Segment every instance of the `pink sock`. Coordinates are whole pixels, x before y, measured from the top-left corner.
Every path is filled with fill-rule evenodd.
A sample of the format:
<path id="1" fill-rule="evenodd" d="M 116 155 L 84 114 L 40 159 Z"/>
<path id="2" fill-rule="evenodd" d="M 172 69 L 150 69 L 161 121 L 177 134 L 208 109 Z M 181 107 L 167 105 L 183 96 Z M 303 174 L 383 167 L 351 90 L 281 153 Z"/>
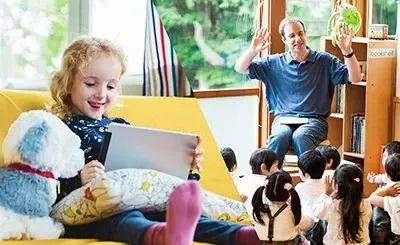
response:
<path id="1" fill-rule="evenodd" d="M 202 195 L 199 183 L 195 181 L 188 180 L 188 181 L 178 186 L 171 194 L 168 201 L 166 219 L 167 224 L 166 243 L 168 245 L 191 245 L 193 241 L 195 230 L 202 211 Z"/>
<path id="2" fill-rule="evenodd" d="M 235 236 L 235 241 L 234 239 L 235 245 L 256 245 L 260 244 L 261 245 L 261 241 L 260 241 L 258 236 L 253 226 L 244 226 L 236 231 Z"/>
<path id="3" fill-rule="evenodd" d="M 166 223 L 165 222 L 161 223 L 158 223 L 151 226 L 147 230 L 144 236 L 144 245 L 158 245 L 165 244 L 165 243 Z"/>

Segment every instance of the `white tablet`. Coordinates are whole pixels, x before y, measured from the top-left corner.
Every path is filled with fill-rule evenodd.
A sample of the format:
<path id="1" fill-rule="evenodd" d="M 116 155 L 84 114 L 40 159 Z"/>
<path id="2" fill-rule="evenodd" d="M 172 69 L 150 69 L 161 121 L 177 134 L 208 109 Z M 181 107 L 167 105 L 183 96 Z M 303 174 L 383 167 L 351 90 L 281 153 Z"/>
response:
<path id="1" fill-rule="evenodd" d="M 133 126 L 116 123 L 111 123 L 108 128 L 102 146 L 100 154 L 99 161 L 103 163 L 105 167 L 105 171 L 127 168 L 152 169 L 173 175 L 186 180 L 188 176 L 193 158 L 193 154 L 197 144 L 197 135 L 193 134 Z"/>

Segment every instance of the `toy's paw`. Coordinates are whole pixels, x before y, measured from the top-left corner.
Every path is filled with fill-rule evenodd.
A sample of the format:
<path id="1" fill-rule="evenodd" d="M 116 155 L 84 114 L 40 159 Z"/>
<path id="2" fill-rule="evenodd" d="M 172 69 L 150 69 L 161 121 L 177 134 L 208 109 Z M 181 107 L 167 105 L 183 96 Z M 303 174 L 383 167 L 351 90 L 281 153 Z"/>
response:
<path id="1" fill-rule="evenodd" d="M 37 217 L 35 218 L 31 218 L 27 220 L 27 224 L 28 226 L 27 231 L 32 239 L 42 240 L 43 239 L 56 239 L 60 237 L 63 233 L 64 232 L 64 228 L 61 223 L 55 221 L 49 217 Z"/>
<path id="2" fill-rule="evenodd" d="M 65 233 L 65 229 L 63 225 L 59 222 L 58 221 L 54 221 L 54 223 L 56 230 L 58 230 L 59 235 L 57 236 L 62 237 Z"/>
<path id="3" fill-rule="evenodd" d="M 3 229 L 5 230 L 0 230 L 0 241 L 11 240 L 22 240 L 22 233 L 18 231 L 8 230 L 10 229 Z"/>
<path id="4" fill-rule="evenodd" d="M 3 209 L 0 206 L 0 241 L 5 240 L 19 240 L 24 239 L 22 235 L 24 231 L 24 227 L 22 223 L 18 222 L 19 220 L 16 214 L 13 213 Z"/>

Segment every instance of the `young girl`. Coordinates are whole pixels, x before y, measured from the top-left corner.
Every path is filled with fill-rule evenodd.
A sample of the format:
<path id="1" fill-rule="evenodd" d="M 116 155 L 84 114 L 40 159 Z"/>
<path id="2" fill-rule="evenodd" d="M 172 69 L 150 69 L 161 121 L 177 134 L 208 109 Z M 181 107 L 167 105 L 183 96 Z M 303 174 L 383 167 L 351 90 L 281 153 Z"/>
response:
<path id="1" fill-rule="evenodd" d="M 119 80 L 126 70 L 126 59 L 122 50 L 109 41 L 99 38 L 89 37 L 76 40 L 64 52 L 60 71 L 56 72 L 51 79 L 49 88 L 53 101 L 50 111 L 60 117 L 82 140 L 81 147 L 84 151 L 86 164 L 77 176 L 73 178 L 60 180 L 61 193 L 56 200 L 60 200 L 74 190 L 88 183 L 104 172 L 104 166 L 96 160 L 99 154 L 105 130 L 111 122 L 130 124 L 122 118 L 110 119 L 106 113 L 115 102 L 118 92 Z M 253 228 L 210 219 L 204 216 L 200 216 L 202 207 L 200 188 L 197 182 L 188 182 L 180 186 L 171 194 L 168 205 L 167 212 L 143 213 L 138 210 L 128 211 L 97 222 L 78 226 L 66 226 L 66 237 L 85 238 L 94 238 L 134 244 L 173 244 L 181 245 L 192 244 L 193 237 L 195 241 L 222 244 L 260 244 L 258 238 Z M 197 148 L 194 154 L 193 166 L 201 170 L 202 150 Z"/>
<path id="2" fill-rule="evenodd" d="M 306 231 L 313 227 L 314 223 L 313 218 L 306 216 L 302 216 L 301 207 L 299 196 L 292 186 L 292 180 L 289 174 L 282 170 L 276 170 L 266 177 L 264 186 L 259 187 L 255 193 L 252 200 L 254 224 L 261 241 L 266 241 L 266 244 L 292 245 L 299 244 L 301 240 L 300 237 L 299 230 Z"/>
<path id="3" fill-rule="evenodd" d="M 336 169 L 333 176 L 334 181 L 332 184 L 332 177 L 329 175 L 326 176 L 324 181 L 325 185 L 325 192 L 315 202 L 313 206 L 313 213 L 319 220 L 327 220 L 327 232 L 323 240 L 324 244 L 334 245 L 355 244 L 370 244 L 369 231 L 369 225 L 372 215 L 372 210 L 371 205 L 368 200 L 364 197 L 363 188 L 363 174 L 361 169 L 355 164 L 341 164 Z"/>

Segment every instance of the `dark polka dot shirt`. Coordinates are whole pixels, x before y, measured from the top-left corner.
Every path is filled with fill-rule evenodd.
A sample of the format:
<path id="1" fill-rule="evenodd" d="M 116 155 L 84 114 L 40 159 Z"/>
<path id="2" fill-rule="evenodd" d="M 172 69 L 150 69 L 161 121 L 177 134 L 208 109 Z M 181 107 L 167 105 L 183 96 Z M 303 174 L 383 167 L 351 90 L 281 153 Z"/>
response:
<path id="1" fill-rule="evenodd" d="M 99 155 L 104 136 L 109 124 L 112 122 L 124 124 L 131 124 L 125 120 L 121 118 L 109 118 L 104 116 L 102 120 L 94 119 L 80 115 L 73 115 L 68 118 L 64 121 L 69 128 L 76 134 L 80 137 L 81 141 L 81 148 L 84 152 L 85 160 L 85 164 L 86 164 L 93 160 L 97 160 Z M 82 186 L 80 179 L 79 174 L 73 178 L 65 179 L 59 178 L 60 191 L 57 198 L 56 203 L 71 192 L 78 188 Z"/>

